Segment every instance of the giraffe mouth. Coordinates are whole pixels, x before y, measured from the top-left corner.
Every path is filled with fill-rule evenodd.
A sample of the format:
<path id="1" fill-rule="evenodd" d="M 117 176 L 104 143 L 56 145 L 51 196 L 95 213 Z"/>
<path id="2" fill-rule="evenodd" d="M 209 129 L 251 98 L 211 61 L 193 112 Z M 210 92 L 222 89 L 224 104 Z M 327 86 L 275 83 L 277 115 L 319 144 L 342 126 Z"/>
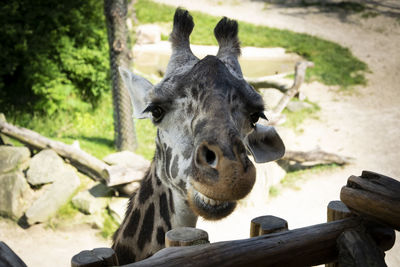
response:
<path id="1" fill-rule="evenodd" d="M 206 196 L 199 192 L 193 188 L 192 196 L 190 200 L 191 205 L 195 212 L 201 216 L 206 219 L 213 220 L 217 220 L 223 218 L 227 216 L 235 209 L 236 205 L 236 201 L 222 201 L 213 199 Z"/>

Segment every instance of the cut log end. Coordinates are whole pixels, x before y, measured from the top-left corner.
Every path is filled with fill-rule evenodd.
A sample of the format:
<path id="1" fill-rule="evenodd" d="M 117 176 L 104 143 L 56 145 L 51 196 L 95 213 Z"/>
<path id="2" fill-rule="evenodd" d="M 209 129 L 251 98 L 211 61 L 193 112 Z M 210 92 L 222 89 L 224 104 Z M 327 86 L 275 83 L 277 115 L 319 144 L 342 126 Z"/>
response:
<path id="1" fill-rule="evenodd" d="M 205 231 L 200 229 L 189 227 L 180 227 L 171 230 L 166 233 L 165 237 L 165 241 L 166 247 L 176 247 L 189 246 L 209 243 L 208 237 L 208 233 Z"/>
<path id="2" fill-rule="evenodd" d="M 352 215 L 351 212 L 345 204 L 341 201 L 331 201 L 328 205 L 327 217 L 327 221 L 329 222 L 338 220 L 346 218 L 351 216 Z"/>
<path id="3" fill-rule="evenodd" d="M 109 266 L 113 266 L 118 265 L 118 260 L 116 255 L 113 249 L 109 248 L 95 248 L 97 249 L 89 250 L 91 251 L 87 250 L 82 251 L 74 256 L 73 257 L 71 261 L 71 267 L 86 267 Z"/>
<path id="4" fill-rule="evenodd" d="M 250 231 L 250 237 L 254 237 L 263 235 L 268 234 L 280 232 L 289 230 L 288 229 L 288 225 L 287 221 L 281 218 L 273 216 L 267 215 L 269 216 L 262 216 L 254 218 L 251 222 Z"/>

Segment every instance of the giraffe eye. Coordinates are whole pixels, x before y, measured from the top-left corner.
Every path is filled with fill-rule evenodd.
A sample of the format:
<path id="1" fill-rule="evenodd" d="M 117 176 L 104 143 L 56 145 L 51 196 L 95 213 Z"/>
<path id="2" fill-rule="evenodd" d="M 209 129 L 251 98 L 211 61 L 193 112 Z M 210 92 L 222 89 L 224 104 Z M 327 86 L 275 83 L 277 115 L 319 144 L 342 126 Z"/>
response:
<path id="1" fill-rule="evenodd" d="M 160 122 L 163 117 L 165 113 L 165 112 L 160 106 L 154 105 L 150 105 L 143 111 L 146 112 L 151 112 L 153 119 L 154 122 Z"/>
<path id="2" fill-rule="evenodd" d="M 257 112 L 250 114 L 250 120 L 253 127 L 255 127 L 255 125 L 258 121 L 260 117 L 261 118 L 264 119 L 268 121 L 268 120 L 264 113 L 262 112 Z"/>
<path id="3" fill-rule="evenodd" d="M 161 121 L 161 118 L 162 120 L 164 114 L 164 110 L 160 107 L 156 106 L 158 107 L 155 107 L 152 111 L 151 109 L 152 116 L 154 121 L 157 122 Z"/>

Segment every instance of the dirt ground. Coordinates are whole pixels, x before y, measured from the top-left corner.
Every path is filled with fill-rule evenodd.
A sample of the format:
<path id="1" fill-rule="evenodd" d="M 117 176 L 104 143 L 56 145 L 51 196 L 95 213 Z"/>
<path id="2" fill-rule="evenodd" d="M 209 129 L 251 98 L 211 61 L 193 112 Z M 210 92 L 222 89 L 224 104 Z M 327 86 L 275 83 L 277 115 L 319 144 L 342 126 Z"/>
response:
<path id="1" fill-rule="evenodd" d="M 249 222 L 253 217 L 270 214 L 281 217 L 288 221 L 290 229 L 326 222 L 326 208 L 329 201 L 339 199 L 340 190 L 350 175 L 358 175 L 366 169 L 400 179 L 400 169 L 398 165 L 400 158 L 400 23 L 400 2 L 391 0 L 380 1 L 380 5 L 375 7 L 381 15 L 369 18 L 362 18 L 359 13 L 350 15 L 338 12 L 325 12 L 317 7 L 296 7 L 267 5 L 263 1 L 237 0 L 222 1 L 212 0 L 184 1 L 174 0 L 157 0 L 161 2 L 206 12 L 218 16 L 224 16 L 257 24 L 306 33 L 334 41 L 350 49 L 353 54 L 368 64 L 372 72 L 367 74 L 368 86 L 356 87 L 353 94 L 340 93 L 335 87 L 328 87 L 316 82 L 304 85 L 305 95 L 312 101 L 318 103 L 321 108 L 318 120 L 309 119 L 301 126 L 304 131 L 299 135 L 283 133 L 287 148 L 306 150 L 317 148 L 355 158 L 354 162 L 349 166 L 310 176 L 301 186 L 300 190 L 285 189 L 277 197 L 270 199 L 266 204 L 263 200 L 251 206 L 241 207 L 226 219 L 218 222 L 209 222 L 199 221 L 198 227 L 208 231 L 212 242 L 223 240 L 246 238 L 249 233 Z M 108 242 L 98 237 L 93 229 L 86 227 L 75 227 L 68 229 L 54 231 L 39 225 L 26 230 L 16 227 L 8 221 L 0 221 L 0 238 L 16 251 L 29 266 L 69 266 L 70 258 L 79 251 L 109 245 Z M 386 258 L 388 266 L 393 267 L 400 266 L 400 236 L 397 231 L 397 240 L 394 248 L 388 252 Z"/>

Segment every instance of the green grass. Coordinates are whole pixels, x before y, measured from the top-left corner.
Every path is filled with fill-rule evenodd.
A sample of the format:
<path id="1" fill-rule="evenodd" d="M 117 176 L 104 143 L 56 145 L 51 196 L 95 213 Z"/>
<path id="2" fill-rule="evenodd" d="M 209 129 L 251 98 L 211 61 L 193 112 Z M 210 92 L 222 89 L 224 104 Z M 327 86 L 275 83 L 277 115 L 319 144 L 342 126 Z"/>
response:
<path id="1" fill-rule="evenodd" d="M 239 22 L 239 36 L 242 46 L 271 47 L 282 47 L 286 49 L 290 52 L 294 52 L 315 63 L 315 67 L 307 71 L 307 75 L 308 79 L 315 79 L 327 85 L 337 85 L 343 88 L 347 88 L 356 85 L 363 85 L 367 83 L 364 74 L 368 69 L 367 65 L 352 55 L 349 49 L 341 46 L 333 42 L 325 40 L 306 34 L 295 33 L 287 30 L 281 30 L 263 26 L 257 26 L 249 23 Z M 136 5 L 137 13 L 137 17 L 140 23 L 150 23 L 171 22 L 174 14 L 175 8 L 166 5 L 155 3 L 149 0 L 139 0 Z M 196 25 L 191 36 L 191 41 L 193 44 L 216 45 L 217 43 L 213 35 L 213 30 L 220 18 L 198 12 L 191 12 Z"/>
<path id="2" fill-rule="evenodd" d="M 320 108 L 317 104 L 307 100 L 303 101 L 311 105 L 311 107 L 300 110 L 301 111 L 292 112 L 286 109 L 282 112 L 286 117 L 286 122 L 282 125 L 284 126 L 293 129 L 298 132 L 301 131 L 298 129 L 305 119 L 309 118 L 314 119 L 318 119 L 317 113 L 320 109 Z M 299 100 L 294 99 L 291 101 L 297 101 Z"/>

